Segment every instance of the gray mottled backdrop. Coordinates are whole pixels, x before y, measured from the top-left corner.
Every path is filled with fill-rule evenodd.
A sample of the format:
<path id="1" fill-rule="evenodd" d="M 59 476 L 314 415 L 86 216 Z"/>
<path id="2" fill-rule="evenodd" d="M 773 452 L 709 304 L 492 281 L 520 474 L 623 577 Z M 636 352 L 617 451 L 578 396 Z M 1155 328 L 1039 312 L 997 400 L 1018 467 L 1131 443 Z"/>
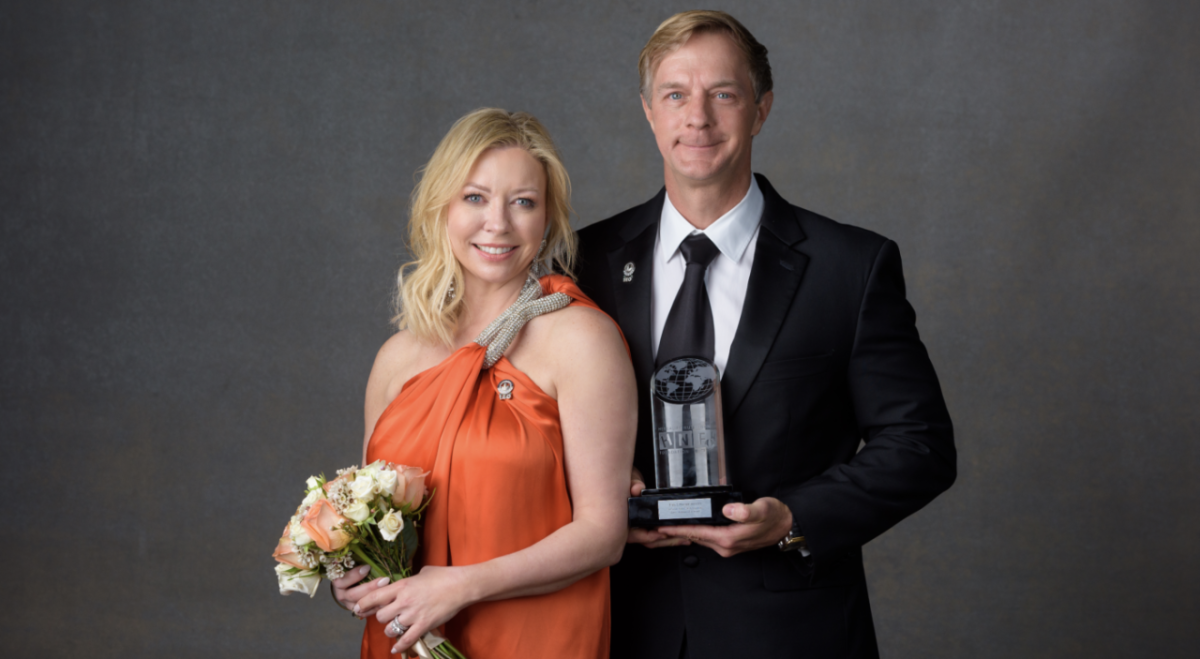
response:
<path id="1" fill-rule="evenodd" d="M 361 628 L 322 592 L 313 600 L 278 597 L 269 553 L 309 474 L 358 461 L 363 387 L 376 349 L 388 335 L 390 281 L 404 257 L 402 234 L 413 175 L 457 116 L 485 104 L 532 111 L 549 125 L 574 179 L 579 226 L 649 198 L 661 184 L 661 163 L 636 99 L 636 53 L 660 20 L 686 5 L 676 2 L 306 2 L 3 2 L 0 6 L 0 462 L 1 643 L 4 657 L 352 656 Z M 958 429 L 961 479 L 949 493 L 866 548 L 870 588 L 884 657 L 1184 657 L 1200 645 L 1200 381 L 1200 264 L 1200 4 L 1187 1 L 811 1 L 724 3 L 770 48 L 777 88 L 774 111 L 755 147 L 756 165 L 791 202 L 894 238 L 905 256 L 910 294 Z"/>

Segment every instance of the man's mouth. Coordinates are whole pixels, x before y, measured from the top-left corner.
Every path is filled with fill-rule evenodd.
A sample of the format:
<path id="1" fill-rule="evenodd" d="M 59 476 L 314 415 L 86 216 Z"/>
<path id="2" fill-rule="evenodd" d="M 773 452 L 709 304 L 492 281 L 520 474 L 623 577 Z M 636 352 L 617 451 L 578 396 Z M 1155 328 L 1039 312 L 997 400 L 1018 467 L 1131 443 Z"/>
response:
<path id="1" fill-rule="evenodd" d="M 474 246 L 487 254 L 496 255 L 503 255 L 516 249 L 516 246 L 492 246 L 476 244 Z"/>

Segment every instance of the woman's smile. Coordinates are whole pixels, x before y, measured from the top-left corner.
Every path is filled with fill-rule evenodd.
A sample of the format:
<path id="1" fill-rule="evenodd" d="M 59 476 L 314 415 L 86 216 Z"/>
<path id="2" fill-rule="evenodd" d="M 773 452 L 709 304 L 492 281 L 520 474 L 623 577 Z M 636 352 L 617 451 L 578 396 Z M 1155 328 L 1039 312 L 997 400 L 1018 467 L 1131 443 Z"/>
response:
<path id="1" fill-rule="evenodd" d="M 491 245 L 477 244 L 473 244 L 476 248 L 485 253 L 492 256 L 504 256 L 513 252 L 517 247 L 512 245 L 507 246 Z"/>

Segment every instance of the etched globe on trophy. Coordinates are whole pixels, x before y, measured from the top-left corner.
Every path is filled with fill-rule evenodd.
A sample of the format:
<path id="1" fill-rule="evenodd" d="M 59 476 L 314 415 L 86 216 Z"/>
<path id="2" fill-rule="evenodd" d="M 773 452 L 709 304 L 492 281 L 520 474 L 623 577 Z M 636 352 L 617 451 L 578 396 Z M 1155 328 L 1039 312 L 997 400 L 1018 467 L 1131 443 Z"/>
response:
<path id="1" fill-rule="evenodd" d="M 734 491 L 726 471 L 719 374 L 717 367 L 705 358 L 683 357 L 669 362 L 658 369 L 651 379 L 651 403 L 656 487 L 628 500 L 629 524 L 635 527 L 652 527 L 688 524 L 723 525 L 733 523 L 720 512 L 726 503 L 742 502 L 742 494 Z"/>

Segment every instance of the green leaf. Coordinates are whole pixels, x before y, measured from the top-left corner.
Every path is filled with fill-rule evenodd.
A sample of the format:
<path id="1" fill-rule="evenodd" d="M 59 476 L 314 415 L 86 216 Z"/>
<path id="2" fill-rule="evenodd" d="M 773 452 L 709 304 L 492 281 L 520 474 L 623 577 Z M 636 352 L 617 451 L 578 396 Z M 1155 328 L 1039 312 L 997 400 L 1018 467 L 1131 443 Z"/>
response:
<path id="1" fill-rule="evenodd" d="M 416 523 L 412 518 L 406 517 L 404 521 L 404 526 L 398 539 L 403 543 L 403 554 L 401 557 L 401 561 L 405 568 L 411 567 L 416 553 L 419 546 L 419 537 Z"/>

